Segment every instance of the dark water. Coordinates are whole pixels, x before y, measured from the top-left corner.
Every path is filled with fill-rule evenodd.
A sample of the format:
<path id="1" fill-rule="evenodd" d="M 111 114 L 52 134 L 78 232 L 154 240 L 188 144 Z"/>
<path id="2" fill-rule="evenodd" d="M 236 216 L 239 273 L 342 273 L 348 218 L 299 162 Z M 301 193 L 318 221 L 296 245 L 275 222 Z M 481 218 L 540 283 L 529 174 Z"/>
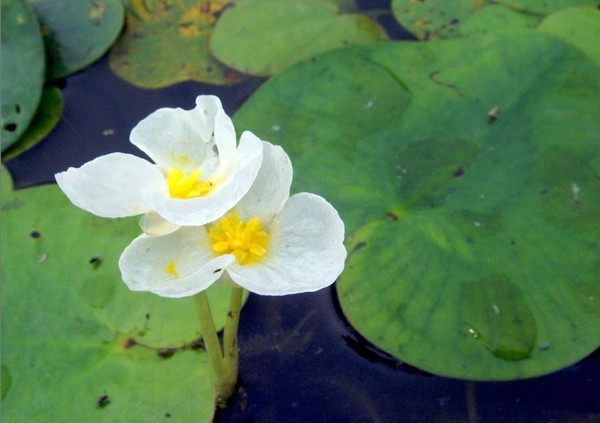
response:
<path id="1" fill-rule="evenodd" d="M 316 293 L 282 297 L 261 297 L 252 295 L 244 309 L 240 325 L 240 389 L 227 408 L 217 412 L 216 422 L 438 422 L 600 422 L 600 355 L 598 351 L 583 361 L 552 375 L 523 381 L 496 383 L 473 383 L 430 375 L 404 364 L 374 348 L 347 325 L 338 309 L 334 287 Z M 105 58 L 92 67 L 62 82 L 65 107 L 61 122 L 48 137 L 33 149 L 6 163 L 18 188 L 52 182 L 54 173 L 82 164 L 100 155 L 115 151 L 141 154 L 128 141 L 129 132 L 138 121 L 160 107 L 192 108 L 197 94 L 214 94 L 220 97 L 228 114 L 233 114 L 263 81 L 255 78 L 234 87 L 217 87 L 185 82 L 162 90 L 144 90 L 133 87 L 112 74 Z M 403 36 L 402 29 L 390 24 L 397 37 Z"/>

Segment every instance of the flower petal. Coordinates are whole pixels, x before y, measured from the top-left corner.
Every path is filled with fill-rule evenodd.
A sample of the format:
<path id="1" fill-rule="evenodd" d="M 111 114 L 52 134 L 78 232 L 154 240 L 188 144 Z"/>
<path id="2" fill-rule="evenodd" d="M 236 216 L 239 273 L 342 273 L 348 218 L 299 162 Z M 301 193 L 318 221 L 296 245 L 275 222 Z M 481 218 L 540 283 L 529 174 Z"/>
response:
<path id="1" fill-rule="evenodd" d="M 219 278 L 226 267 L 234 261 L 235 257 L 231 255 L 224 255 L 215 257 L 210 248 L 210 241 L 205 229 L 201 227 L 185 227 L 167 235 L 156 237 L 151 237 L 144 234 L 135 239 L 124 251 L 120 257 L 119 264 L 123 280 L 132 291 L 148 291 L 164 297 L 177 298 L 193 295 L 207 288 Z"/>
<path id="2" fill-rule="evenodd" d="M 156 236 L 165 235 L 173 232 L 177 230 L 180 226 L 172 223 L 168 221 L 163 218 L 157 213 L 152 210 L 150 210 L 143 215 L 139 223 L 140 227 L 146 235 L 152 236 Z"/>
<path id="3" fill-rule="evenodd" d="M 260 169 L 252 187 L 249 191 L 236 206 L 236 210 L 244 220 L 248 220 L 254 217 L 259 217 L 262 223 L 270 222 L 282 209 L 289 197 L 289 193 L 293 175 L 293 171 L 290 159 L 283 149 L 263 140 L 263 160 Z M 242 139 L 247 133 L 246 131 L 242 136 Z"/>
<path id="4" fill-rule="evenodd" d="M 98 216 L 111 218 L 131 216 L 141 214 L 147 211 L 149 207 L 141 194 L 142 189 L 166 189 L 163 175 L 155 165 L 141 158 L 129 154 L 119 153 L 112 153 L 107 155 L 100 156 L 78 168 L 70 168 L 66 171 L 58 173 L 54 176 L 60 188 L 75 205 Z"/>
<path id="5" fill-rule="evenodd" d="M 210 193 L 205 196 L 186 199 L 171 198 L 166 190 L 148 190 L 144 193 L 144 197 L 150 206 L 165 219 L 175 224 L 183 226 L 200 226 L 213 221 L 221 217 L 237 203 L 247 193 L 255 179 L 261 165 L 263 153 L 263 143 L 254 135 L 247 133 L 241 140 L 227 174 L 222 175 L 222 179 Z"/>
<path id="6" fill-rule="evenodd" d="M 219 155 L 220 167 L 221 171 L 228 166 L 235 157 L 236 145 L 236 135 L 233 123 L 229 117 L 225 112 L 218 97 L 212 96 L 198 96 L 196 100 L 197 107 L 202 110 L 206 110 L 209 115 L 214 111 L 214 136 Z"/>
<path id="7" fill-rule="evenodd" d="M 236 283 L 252 292 L 262 295 L 283 295 L 316 291 L 333 283 L 343 270 L 346 253 L 343 243 L 344 237 L 344 225 L 337 212 L 326 200 L 314 194 L 302 193 L 291 196 L 282 211 L 273 221 L 269 229 L 271 238 L 265 259 L 252 265 L 240 265 L 236 263 L 229 266 L 227 272 Z"/>
<path id="8" fill-rule="evenodd" d="M 196 100 L 196 107 L 191 110 L 184 110 L 180 108 L 160 108 L 141 121 L 134 127 L 130 135 L 131 142 L 143 151 L 165 171 L 171 168 L 180 168 L 188 174 L 200 168 L 208 177 L 219 169 L 219 158 L 216 151 L 223 155 L 220 160 L 225 163 L 230 161 L 236 146 L 236 137 L 232 122 L 224 112 L 219 98 L 214 96 L 199 96 Z"/>

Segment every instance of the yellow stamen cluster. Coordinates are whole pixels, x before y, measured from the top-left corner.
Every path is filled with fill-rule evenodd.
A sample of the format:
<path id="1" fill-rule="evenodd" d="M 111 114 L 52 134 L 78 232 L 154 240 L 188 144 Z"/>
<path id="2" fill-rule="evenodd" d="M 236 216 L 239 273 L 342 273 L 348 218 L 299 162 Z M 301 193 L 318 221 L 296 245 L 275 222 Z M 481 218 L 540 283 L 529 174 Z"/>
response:
<path id="1" fill-rule="evenodd" d="M 232 213 L 227 216 L 220 219 L 218 223 L 214 225 L 210 228 L 209 234 L 212 244 L 212 248 L 214 252 L 220 255 L 227 254 L 234 254 L 239 264 L 251 264 L 260 261 L 265 255 L 267 251 L 266 248 L 269 241 L 268 233 L 263 228 L 259 218 L 255 217 L 244 223 L 238 213 Z"/>
<path id="2" fill-rule="evenodd" d="M 166 180 L 171 197 L 181 199 L 187 199 L 206 195 L 213 189 L 213 184 L 207 181 L 203 181 L 199 179 L 203 172 L 199 169 L 189 174 L 178 168 L 171 168 L 168 172 Z"/>

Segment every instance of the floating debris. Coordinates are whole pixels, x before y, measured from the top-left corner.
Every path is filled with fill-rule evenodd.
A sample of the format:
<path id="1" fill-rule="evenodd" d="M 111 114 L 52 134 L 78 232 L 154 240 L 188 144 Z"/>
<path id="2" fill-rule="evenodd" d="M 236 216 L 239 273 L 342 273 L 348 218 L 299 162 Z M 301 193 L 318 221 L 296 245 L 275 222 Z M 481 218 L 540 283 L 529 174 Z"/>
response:
<path id="1" fill-rule="evenodd" d="M 487 114 L 489 123 L 493 123 L 497 120 L 499 111 L 499 106 L 494 106 Z"/>

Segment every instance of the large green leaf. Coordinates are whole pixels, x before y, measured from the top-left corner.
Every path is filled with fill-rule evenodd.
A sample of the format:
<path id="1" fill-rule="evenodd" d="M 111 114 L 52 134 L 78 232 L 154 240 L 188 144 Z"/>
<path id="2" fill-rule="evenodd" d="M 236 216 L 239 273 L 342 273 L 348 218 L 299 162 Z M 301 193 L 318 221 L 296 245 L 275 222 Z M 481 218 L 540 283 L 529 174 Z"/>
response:
<path id="1" fill-rule="evenodd" d="M 283 145 L 290 154 L 295 167 L 295 191 L 313 191 L 327 197 L 339 210 L 347 228 L 349 259 L 338 284 L 341 305 L 350 322 L 371 342 L 413 365 L 438 374 L 464 378 L 502 380 L 529 377 L 551 372 L 581 359 L 600 345 L 600 254 L 600 145 L 597 141 L 600 85 L 598 67 L 575 48 L 543 33 L 529 30 L 513 30 L 472 38 L 422 43 L 398 42 L 337 51 L 292 68 L 265 84 L 236 115 L 236 126 L 251 128 L 261 137 Z"/>
<path id="2" fill-rule="evenodd" d="M 515 9 L 521 10 L 530 13 L 545 15 L 556 12 L 562 9 L 579 6 L 597 6 L 597 0 L 498 0 L 499 3 L 503 4 Z"/>
<path id="3" fill-rule="evenodd" d="M 9 160 L 28 150 L 34 146 L 50 133 L 59 121 L 62 113 L 63 105 L 62 96 L 60 90 L 55 87 L 50 87 L 43 90 L 42 96 L 35 115 L 29 126 L 19 139 L 17 143 L 11 146 L 7 151 L 2 154 L 2 161 Z"/>
<path id="4" fill-rule="evenodd" d="M 391 6 L 395 17 L 404 27 L 420 39 L 440 38 L 450 38 L 458 35 L 458 29 L 462 22 L 473 14 L 478 10 L 485 5 L 485 0 L 458 0 L 454 1 L 440 0 L 423 0 L 419 1 L 409 0 L 393 0 Z"/>
<path id="5" fill-rule="evenodd" d="M 37 20 L 33 12 L 24 0 L 3 0 L 1 6 L 1 14 L 2 18 L 1 33 L 2 42 L 1 55 L 2 70 L 1 93 L 2 134 L 1 139 L 2 152 L 15 143 L 28 126 L 35 113 L 41 96 L 44 79 L 44 48 L 41 34 Z"/>
<path id="6" fill-rule="evenodd" d="M 458 34 L 464 36 L 469 35 L 482 34 L 510 28 L 523 28 L 527 27 L 531 28 L 537 26 L 541 19 L 539 16 L 523 13 L 505 6 L 499 5 L 489 5 L 477 11 L 463 22 L 459 28 Z"/>
<path id="7" fill-rule="evenodd" d="M 213 375 L 204 351 L 198 348 L 199 332 L 193 299 L 166 299 L 148 293 L 130 292 L 121 281 L 117 263 L 120 252 L 140 232 L 135 219 L 114 220 L 98 218 L 73 206 L 55 184 L 11 192 L 3 190 L 2 207 L 2 310 L 3 422 L 55 422 L 64 421 L 106 422 L 161 421 L 170 415 L 182 421 L 211 421 L 214 409 Z M 223 326 L 229 288 L 214 287 L 209 292 L 217 325 Z M 110 403 L 99 407 L 95 401 L 106 394 Z M 4 386 L 5 376 L 10 376 L 10 386 Z"/>
<path id="8" fill-rule="evenodd" d="M 227 85 L 238 83 L 244 78 L 241 74 L 224 66 L 211 55 L 209 49 L 209 37 L 218 15 L 230 4 L 232 0 L 216 0 L 199 2 L 195 0 L 177 0 L 169 2 L 147 2 L 140 0 L 128 0 L 126 3 L 127 21 L 125 32 L 111 51 L 110 58 L 111 69 L 120 77 L 137 86 L 148 88 L 158 88 L 188 80 L 193 80 L 212 84 Z"/>
<path id="9" fill-rule="evenodd" d="M 48 62 L 46 76 L 48 80 L 63 77 L 82 69 L 96 60 L 104 54 L 116 39 L 122 29 L 124 14 L 120 0 L 28 0 L 33 7 L 40 20 L 45 42 Z"/>
<path id="10" fill-rule="evenodd" d="M 489 0 L 457 0 L 453 1 L 439 0 L 392 0 L 392 11 L 400 24 L 420 39 L 449 38 L 477 33 L 484 33 L 516 27 L 531 27 L 536 25 L 543 16 L 565 8 L 583 5 L 596 5 L 597 1 L 591 0 L 501 0 L 497 3 Z"/>
<path id="11" fill-rule="evenodd" d="M 578 48 L 585 53 L 600 66 L 600 11 L 596 8 L 584 7 L 574 8 L 566 9 L 549 16 L 540 24 L 539 29 L 560 38 Z"/>
<path id="12" fill-rule="evenodd" d="M 340 14 L 340 8 L 334 1 L 314 0 L 244 0 L 224 12 L 218 21 L 210 40 L 211 51 L 222 62 L 242 72 L 259 76 L 267 76 L 276 74 L 292 64 L 320 53 L 344 46 L 371 43 L 385 38 L 385 33 L 377 24 L 365 16 L 357 14 Z"/>

